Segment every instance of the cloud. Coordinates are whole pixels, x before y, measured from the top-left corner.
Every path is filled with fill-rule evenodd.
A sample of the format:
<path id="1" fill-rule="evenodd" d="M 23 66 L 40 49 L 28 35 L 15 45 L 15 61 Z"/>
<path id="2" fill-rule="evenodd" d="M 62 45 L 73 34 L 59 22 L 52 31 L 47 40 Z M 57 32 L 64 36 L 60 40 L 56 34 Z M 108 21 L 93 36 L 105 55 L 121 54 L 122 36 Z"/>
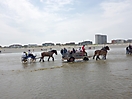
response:
<path id="1" fill-rule="evenodd" d="M 0 22 L 2 37 L 1 35 L 1 40 L 2 44 L 7 44 L 19 42 L 23 44 L 27 43 L 31 43 L 35 42 L 39 44 L 46 41 L 59 42 L 63 43 L 65 42 L 74 41 L 76 42 L 86 40 L 92 40 L 94 43 L 94 35 L 97 33 L 105 34 L 109 36 L 109 40 L 113 39 L 111 38 L 122 37 L 126 38 L 130 37 L 131 26 L 132 24 L 131 20 L 132 14 L 132 6 L 131 8 L 132 1 L 130 0 L 120 0 L 116 1 L 112 0 L 106 1 L 101 0 L 99 3 L 99 1 L 94 4 L 93 1 L 86 2 L 85 0 L 81 1 L 73 0 L 41 0 L 37 1 L 27 0 L 0 0 Z M 13 35 L 8 38 L 8 37 L 4 35 L 4 33 L 7 35 Z M 124 35 L 125 32 L 128 35 Z M 29 39 L 30 36 L 30 41 Z"/>
<path id="2" fill-rule="evenodd" d="M 107 34 L 108 32 L 110 38 L 113 39 L 114 37 L 114 39 L 118 38 L 122 38 L 126 39 L 129 38 L 131 29 L 130 28 L 130 27 L 132 24 L 131 16 L 132 18 L 132 12 L 131 8 L 132 10 L 131 4 L 132 6 L 132 1 L 130 0 L 121 0 L 118 2 L 104 2 L 100 4 L 101 7 L 103 11 L 102 17 L 105 21 L 106 24 L 108 24 L 106 28 L 102 28 L 104 29 L 101 31 L 106 31 L 107 29 Z M 128 35 L 125 35 L 126 34 Z"/>
<path id="3" fill-rule="evenodd" d="M 104 12 L 103 16 L 106 17 L 118 17 L 116 16 L 120 17 L 119 16 L 124 14 L 129 11 L 132 7 L 131 6 L 132 2 L 129 0 L 124 0 L 126 1 L 116 2 L 105 2 L 101 3 L 102 8 L 104 11 Z"/>

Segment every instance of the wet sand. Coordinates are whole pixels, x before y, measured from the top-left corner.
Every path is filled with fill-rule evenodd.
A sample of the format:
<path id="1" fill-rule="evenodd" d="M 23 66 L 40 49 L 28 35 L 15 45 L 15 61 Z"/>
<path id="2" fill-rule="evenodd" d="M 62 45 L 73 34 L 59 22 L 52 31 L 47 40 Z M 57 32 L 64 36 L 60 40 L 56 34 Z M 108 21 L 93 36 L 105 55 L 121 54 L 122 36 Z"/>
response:
<path id="1" fill-rule="evenodd" d="M 92 59 L 92 57 L 90 60 L 86 62 L 81 61 L 77 61 L 73 63 L 62 62 L 61 60 L 61 56 L 59 53 L 56 57 L 56 55 L 54 55 L 55 59 L 55 61 L 50 60 L 50 62 L 47 61 L 47 58 L 45 58 L 45 62 L 38 62 L 38 60 L 34 63 L 32 63 L 22 64 L 20 60 L 21 52 L 13 53 L 1 53 L 0 56 L 0 77 L 1 79 L 0 84 L 1 88 L 0 93 L 0 99 L 131 99 L 132 95 L 132 56 L 126 56 L 125 53 L 125 49 L 122 45 L 121 47 L 111 47 L 111 49 L 108 53 L 107 58 L 107 60 L 101 60 L 97 61 Z M 93 55 L 94 48 L 90 50 L 87 50 L 87 51 L 89 55 Z M 39 57 L 40 53 L 40 52 L 36 51 L 36 53 Z"/>

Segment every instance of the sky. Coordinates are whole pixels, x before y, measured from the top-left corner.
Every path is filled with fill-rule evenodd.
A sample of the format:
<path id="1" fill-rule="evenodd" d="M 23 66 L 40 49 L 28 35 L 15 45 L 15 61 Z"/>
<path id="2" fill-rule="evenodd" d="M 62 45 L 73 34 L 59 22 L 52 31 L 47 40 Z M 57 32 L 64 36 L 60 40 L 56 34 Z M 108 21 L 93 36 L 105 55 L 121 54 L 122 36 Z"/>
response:
<path id="1" fill-rule="evenodd" d="M 132 6 L 132 0 L 0 0 L 0 45 L 2 46 L 14 44 L 23 44 L 21 45 L 30 44 L 36 44 L 40 45 L 43 43 L 59 43 L 63 44 L 67 43 L 72 42 L 78 43 L 84 41 L 90 41 L 95 42 L 95 35 L 98 34 L 107 35 L 107 39 L 109 43 L 111 40 L 116 39 L 132 39 Z"/>

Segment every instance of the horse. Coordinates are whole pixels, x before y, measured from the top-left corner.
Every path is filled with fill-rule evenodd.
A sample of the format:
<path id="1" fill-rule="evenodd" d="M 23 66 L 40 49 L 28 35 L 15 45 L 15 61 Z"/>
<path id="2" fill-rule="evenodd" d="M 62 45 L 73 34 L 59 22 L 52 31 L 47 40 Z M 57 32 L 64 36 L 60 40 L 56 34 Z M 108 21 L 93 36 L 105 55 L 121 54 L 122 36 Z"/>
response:
<path id="1" fill-rule="evenodd" d="M 54 61 L 53 53 L 54 55 L 54 52 L 57 56 L 57 50 L 53 50 L 46 52 L 42 52 L 41 55 L 39 62 L 41 62 L 41 59 L 44 63 L 44 57 L 46 56 L 50 57 L 48 59 L 48 62 L 51 56 L 53 61 Z"/>
<path id="2" fill-rule="evenodd" d="M 100 61 L 100 57 L 98 56 L 103 55 L 103 59 L 105 59 L 106 61 L 107 50 L 109 50 L 111 49 L 107 46 L 104 47 L 100 50 L 96 50 L 94 53 L 93 59 L 94 59 L 96 55 L 96 60 L 98 60 L 99 59 Z"/>

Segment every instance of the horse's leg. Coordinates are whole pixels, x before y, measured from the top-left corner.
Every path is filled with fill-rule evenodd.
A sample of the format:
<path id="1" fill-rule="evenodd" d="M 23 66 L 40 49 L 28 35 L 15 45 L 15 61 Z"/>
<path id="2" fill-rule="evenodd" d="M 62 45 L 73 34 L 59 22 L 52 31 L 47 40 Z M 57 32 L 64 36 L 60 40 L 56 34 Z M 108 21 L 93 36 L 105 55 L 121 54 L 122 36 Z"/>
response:
<path id="1" fill-rule="evenodd" d="M 49 55 L 48 62 L 50 58 L 50 57 Z"/>
<path id="2" fill-rule="evenodd" d="M 42 59 L 43 63 L 44 61 L 44 57 L 42 56 L 39 61 L 40 63 Z"/>
<path id="3" fill-rule="evenodd" d="M 106 54 L 104 57 L 104 60 L 106 60 Z"/>
<path id="4" fill-rule="evenodd" d="M 96 59 L 97 61 L 99 56 L 97 54 Z"/>
<path id="5" fill-rule="evenodd" d="M 99 55 L 97 55 L 96 60 L 99 60 L 97 59 L 101 60 L 100 59 Z"/>
<path id="6" fill-rule="evenodd" d="M 100 59 L 99 54 L 98 56 L 99 61 Z"/>
<path id="7" fill-rule="evenodd" d="M 104 60 L 106 60 L 106 56 L 107 54 L 104 55 Z"/>
<path id="8" fill-rule="evenodd" d="M 44 62 L 44 57 L 43 55 L 42 61 Z"/>
<path id="9" fill-rule="evenodd" d="M 93 58 L 94 59 L 97 53 L 96 52 L 95 50 Z"/>
<path id="10" fill-rule="evenodd" d="M 52 59 L 54 62 L 54 57 L 52 55 Z"/>
<path id="11" fill-rule="evenodd" d="M 39 62 L 41 62 L 42 57 L 41 56 Z"/>
<path id="12" fill-rule="evenodd" d="M 93 58 L 94 59 L 96 55 L 94 55 Z"/>

